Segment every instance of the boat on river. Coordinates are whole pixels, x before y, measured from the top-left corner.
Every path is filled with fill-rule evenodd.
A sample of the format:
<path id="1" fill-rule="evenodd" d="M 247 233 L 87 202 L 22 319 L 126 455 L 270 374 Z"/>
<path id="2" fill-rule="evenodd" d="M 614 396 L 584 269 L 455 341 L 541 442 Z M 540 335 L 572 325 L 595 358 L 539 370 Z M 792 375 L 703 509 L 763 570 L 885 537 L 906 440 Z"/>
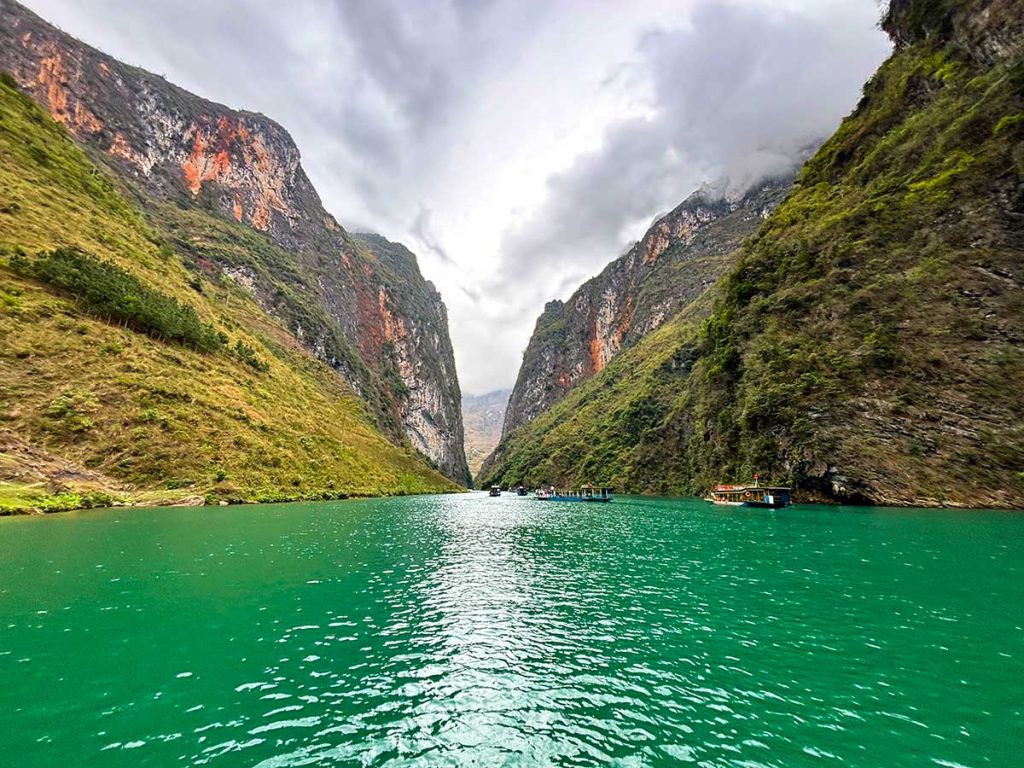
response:
<path id="1" fill-rule="evenodd" d="M 495 485 L 490 487 L 489 496 L 494 497 L 500 497 L 502 493 L 501 486 Z"/>
<path id="2" fill-rule="evenodd" d="M 612 502 L 612 487 L 598 487 L 591 484 L 585 484 L 576 489 L 565 491 L 556 490 L 551 488 L 541 488 L 535 494 L 535 499 L 545 501 L 590 502 Z"/>
<path id="3" fill-rule="evenodd" d="M 516 488 L 516 494 L 519 496 L 526 496 L 528 493 L 527 489 L 521 485 Z"/>
<path id="4" fill-rule="evenodd" d="M 758 475 L 755 475 L 753 485 L 717 485 L 706 499 L 717 505 L 722 505 L 761 508 L 781 508 L 791 506 L 791 487 L 781 486 L 760 486 Z"/>

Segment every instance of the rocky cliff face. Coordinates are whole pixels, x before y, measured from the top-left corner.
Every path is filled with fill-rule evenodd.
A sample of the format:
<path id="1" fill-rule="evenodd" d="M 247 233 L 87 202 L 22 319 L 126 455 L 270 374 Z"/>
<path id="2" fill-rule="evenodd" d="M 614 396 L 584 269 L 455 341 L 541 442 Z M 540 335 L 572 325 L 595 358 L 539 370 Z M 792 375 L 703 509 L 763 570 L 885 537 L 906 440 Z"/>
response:
<path id="1" fill-rule="evenodd" d="M 456 373 L 453 351 L 449 336 L 446 309 L 441 297 L 432 284 L 423 280 L 414 255 L 405 247 L 374 234 L 360 233 L 351 236 L 374 255 L 393 278 L 382 282 L 378 288 L 378 307 L 382 320 L 382 343 L 392 361 L 405 396 L 401 400 L 401 416 L 403 429 L 415 448 L 432 459 L 443 473 L 465 485 L 471 482 L 464 450 L 461 394 Z"/>
<path id="2" fill-rule="evenodd" d="M 675 209 L 658 219 L 636 245 L 576 291 L 567 302 L 553 301 L 546 305 L 527 348 L 505 416 L 503 435 L 525 424 L 563 397 L 574 387 L 603 370 L 623 348 L 631 346 L 676 314 L 719 278 L 742 239 L 751 234 L 789 191 L 792 178 L 765 179 L 742 195 L 729 196 L 708 186 L 694 193 Z"/>
<path id="3" fill-rule="evenodd" d="M 401 269 L 347 232 L 327 213 L 301 166 L 298 150 L 284 128 L 262 115 L 232 110 L 199 98 L 150 73 L 126 65 L 66 35 L 11 0 L 0 0 L 0 65 L 98 160 L 116 171 L 141 196 L 158 235 L 166 235 L 189 265 L 207 277 L 228 279 L 239 284 L 288 327 L 315 354 L 337 370 L 366 399 L 382 427 L 396 439 L 406 438 L 454 479 L 463 482 L 468 476 L 461 442 L 460 403 L 443 304 L 415 267 Z M 249 236 L 227 229 L 197 231 L 186 215 L 189 209 L 209 211 L 264 236 L 244 248 L 226 246 Z"/>
<path id="4" fill-rule="evenodd" d="M 1024 18 L 1018 0 L 891 0 L 881 26 L 899 50 L 904 50 L 916 44 L 945 45 L 979 64 L 990 65 L 1020 57 L 1024 42 Z"/>
<path id="5" fill-rule="evenodd" d="M 124 64 L 64 34 L 12 0 L 0 1 L 0 65 L 80 141 L 104 154 L 148 190 L 164 197 L 197 198 L 208 183 L 217 206 L 226 214 L 272 236 L 276 241 L 294 244 L 307 240 L 316 224 L 326 224 L 316 193 L 300 166 L 299 152 L 284 129 L 262 115 L 230 110 L 189 93 L 155 75 Z"/>
<path id="6" fill-rule="evenodd" d="M 276 501 L 455 490 L 454 484 L 430 467 L 424 457 L 382 435 L 362 398 L 254 301 L 247 289 L 193 268 L 158 238 L 142 211 L 113 174 L 95 163 L 59 124 L 4 73 L 0 75 L 0 375 L 0 514 L 122 504 Z M 221 227 L 246 249 L 263 247 L 260 258 L 276 255 L 266 238 L 247 227 L 196 209 L 188 209 L 189 236 L 204 239 Z"/>

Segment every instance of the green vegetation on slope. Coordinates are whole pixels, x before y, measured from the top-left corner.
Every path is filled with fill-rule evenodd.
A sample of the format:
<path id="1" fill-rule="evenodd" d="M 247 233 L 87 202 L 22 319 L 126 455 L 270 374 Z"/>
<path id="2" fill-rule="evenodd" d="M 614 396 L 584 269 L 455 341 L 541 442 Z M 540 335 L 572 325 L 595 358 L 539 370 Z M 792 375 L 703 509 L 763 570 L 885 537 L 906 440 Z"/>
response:
<path id="1" fill-rule="evenodd" d="M 378 432 L 364 406 L 336 374 L 312 358 L 242 290 L 233 285 L 198 280 L 60 127 L 5 79 L 0 84 L 0 429 L 103 479 L 97 491 L 130 500 L 192 498 L 243 500 L 289 499 L 452 490 L 455 486 L 432 470 L 412 449 L 395 447 Z M 178 307 L 229 340 L 228 346 L 205 352 L 197 345 L 168 343 L 118 324 L 114 313 L 97 312 L 86 291 L 50 281 L 36 270 L 57 254 L 73 254 L 90 278 L 120 280 L 122 287 L 138 285 L 166 308 Z M 21 482 L 26 466 L 1 465 L 0 509 L 47 508 L 55 495 L 76 493 L 75 472 L 52 478 L 44 488 Z"/>
<path id="2" fill-rule="evenodd" d="M 146 212 L 150 220 L 194 275 L 191 286 L 201 293 L 206 279 L 226 269 L 251 282 L 250 289 L 288 330 L 300 329 L 305 338 L 316 340 L 323 359 L 339 369 L 351 380 L 357 382 L 366 399 L 372 402 L 374 413 L 380 424 L 394 435 L 400 435 L 400 427 L 394 417 L 392 404 L 335 322 L 328 316 L 310 283 L 311 279 L 293 254 L 280 247 L 266 235 L 244 224 L 222 218 L 210 210 L 157 202 L 146 199 Z"/>
<path id="3" fill-rule="evenodd" d="M 490 484 L 538 486 L 547 483 L 558 485 L 585 482 L 608 484 L 622 491 L 678 495 L 692 491 L 685 468 L 685 456 L 670 444 L 670 434 L 675 431 L 668 417 L 694 363 L 698 318 L 707 314 L 707 302 L 698 300 L 679 316 L 615 357 L 601 373 L 577 386 L 566 397 L 505 438 L 484 464 L 476 483 L 479 488 Z"/>
<path id="4" fill-rule="evenodd" d="M 694 193 L 673 210 L 658 219 L 629 251 L 606 266 L 600 274 L 581 285 L 566 302 L 547 302 L 527 346 L 508 405 L 503 434 L 525 424 L 596 372 L 607 358 L 636 343 L 699 297 L 706 287 L 733 265 L 738 247 L 761 223 L 766 211 L 775 209 L 791 188 L 796 166 L 786 174 L 760 181 L 733 202 L 704 189 Z"/>
<path id="5" fill-rule="evenodd" d="M 222 348 L 227 340 L 208 323 L 202 323 L 191 306 L 184 305 L 156 290 L 147 287 L 127 271 L 112 263 L 101 261 L 75 248 L 62 247 L 30 258 L 20 251 L 11 256 L 9 266 L 17 273 L 51 285 L 75 297 L 89 314 L 117 323 L 159 339 L 181 343 L 203 352 L 213 352 Z"/>
<path id="6" fill-rule="evenodd" d="M 923 25 L 866 85 L 861 104 L 802 171 L 796 190 L 743 249 L 737 266 L 714 288 L 712 313 L 701 322 L 694 307 L 500 446 L 482 481 L 613 480 L 629 491 L 696 492 L 716 482 L 748 478 L 753 472 L 795 482 L 806 497 L 899 503 L 1024 506 L 1024 401 L 1019 396 L 1024 377 L 1024 295 L 1020 281 L 1024 203 L 1024 61 L 984 63 L 936 33 L 953 23 L 944 9 L 941 23 Z M 896 3 L 920 23 L 921 3 Z"/>

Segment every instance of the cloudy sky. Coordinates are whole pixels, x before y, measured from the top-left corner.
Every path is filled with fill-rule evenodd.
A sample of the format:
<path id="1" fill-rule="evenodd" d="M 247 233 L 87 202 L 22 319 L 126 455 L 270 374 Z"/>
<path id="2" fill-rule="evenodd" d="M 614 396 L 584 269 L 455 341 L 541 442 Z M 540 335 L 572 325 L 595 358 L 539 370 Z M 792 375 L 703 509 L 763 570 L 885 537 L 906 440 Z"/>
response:
<path id="1" fill-rule="evenodd" d="M 674 207 L 704 181 L 728 177 L 735 188 L 787 163 L 800 147 L 829 133 L 856 104 L 862 84 L 889 52 L 887 40 L 877 29 L 878 0 L 288 0 L 23 0 L 36 12 L 87 42 L 219 103 L 265 113 L 290 130 L 328 210 L 350 229 L 376 231 L 415 250 L 424 274 L 438 286 L 448 307 L 462 390 L 473 394 L 511 385 L 536 317 L 547 300 L 566 297 L 636 240 L 656 215 Z"/>

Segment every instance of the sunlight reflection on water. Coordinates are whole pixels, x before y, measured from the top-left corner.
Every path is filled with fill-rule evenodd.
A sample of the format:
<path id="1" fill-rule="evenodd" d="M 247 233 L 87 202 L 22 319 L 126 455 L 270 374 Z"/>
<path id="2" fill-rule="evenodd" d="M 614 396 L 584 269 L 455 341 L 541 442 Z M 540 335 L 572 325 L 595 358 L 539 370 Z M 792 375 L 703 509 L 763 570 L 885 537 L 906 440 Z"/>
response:
<path id="1" fill-rule="evenodd" d="M 1010 515 L 796 508 L 779 512 L 719 510 L 693 500 L 620 500 L 597 508 L 475 495 L 214 510 L 110 511 L 0 528 L 2 585 L 3 633 L 0 638 L 1 703 L 13 728 L 0 731 L 0 748 L 30 764 L 121 765 L 182 763 L 196 765 L 668 765 L 683 762 L 769 766 L 839 761 L 856 766 L 937 764 L 1010 765 L 1024 701 L 1024 517 Z"/>

